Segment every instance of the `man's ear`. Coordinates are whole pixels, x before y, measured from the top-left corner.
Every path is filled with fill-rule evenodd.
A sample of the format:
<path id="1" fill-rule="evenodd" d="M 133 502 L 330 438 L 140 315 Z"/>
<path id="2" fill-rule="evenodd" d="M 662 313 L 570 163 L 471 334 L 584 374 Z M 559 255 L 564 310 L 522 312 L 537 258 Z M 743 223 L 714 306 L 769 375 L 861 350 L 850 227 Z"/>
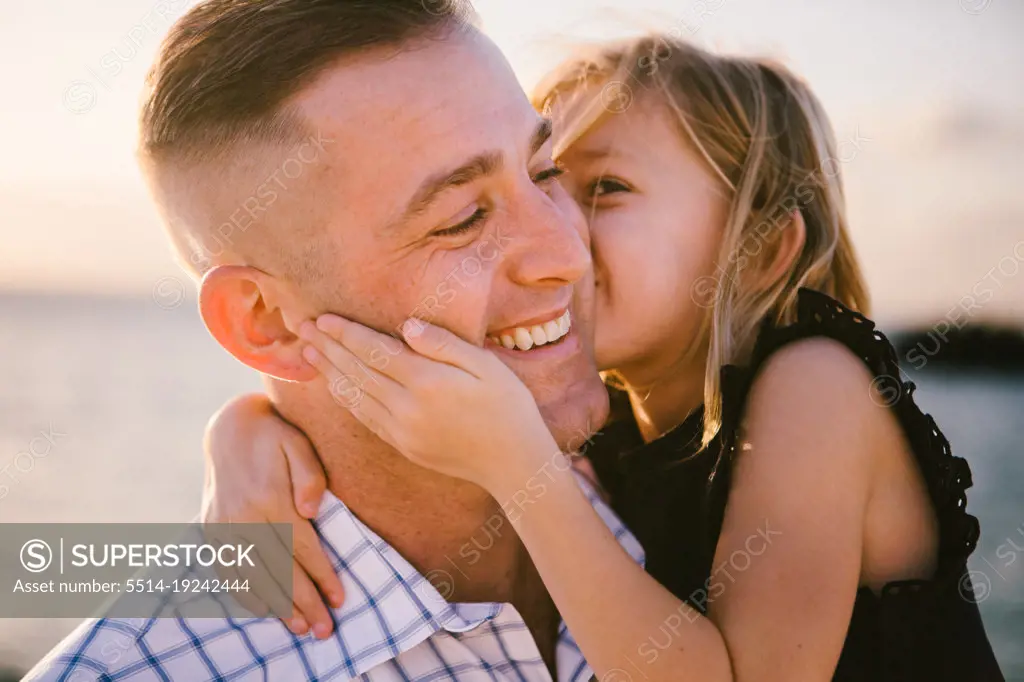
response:
<path id="1" fill-rule="evenodd" d="M 785 223 L 778 228 L 776 240 L 769 250 L 769 260 L 761 267 L 756 279 L 755 286 L 758 290 L 767 288 L 773 285 L 789 271 L 802 252 L 806 243 L 806 225 L 801 211 L 798 209 L 793 211 Z"/>
<path id="2" fill-rule="evenodd" d="M 264 374 L 288 381 L 309 381 L 319 376 L 318 372 L 304 360 L 301 352 L 304 342 L 289 330 L 278 302 L 280 298 L 275 279 L 256 268 L 236 265 L 220 265 L 208 271 L 200 284 L 199 297 L 201 317 L 212 336 L 230 353 L 241 362 Z"/>

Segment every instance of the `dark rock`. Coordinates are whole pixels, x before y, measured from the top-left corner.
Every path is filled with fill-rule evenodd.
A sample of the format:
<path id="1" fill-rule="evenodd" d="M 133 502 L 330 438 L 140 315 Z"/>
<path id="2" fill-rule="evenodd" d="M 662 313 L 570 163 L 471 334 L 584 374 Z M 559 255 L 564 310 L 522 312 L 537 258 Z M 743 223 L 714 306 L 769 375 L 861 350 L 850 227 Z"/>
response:
<path id="1" fill-rule="evenodd" d="M 1024 372 L 1024 330 L 1014 328 L 979 325 L 968 325 L 958 329 L 943 322 L 927 329 L 912 329 L 893 335 L 893 341 L 899 353 L 901 364 L 908 368 L 961 370 L 990 370 L 1004 372 Z"/>
<path id="2" fill-rule="evenodd" d="M 19 682 L 25 674 L 25 671 L 18 671 L 9 667 L 0 667 L 0 682 Z"/>

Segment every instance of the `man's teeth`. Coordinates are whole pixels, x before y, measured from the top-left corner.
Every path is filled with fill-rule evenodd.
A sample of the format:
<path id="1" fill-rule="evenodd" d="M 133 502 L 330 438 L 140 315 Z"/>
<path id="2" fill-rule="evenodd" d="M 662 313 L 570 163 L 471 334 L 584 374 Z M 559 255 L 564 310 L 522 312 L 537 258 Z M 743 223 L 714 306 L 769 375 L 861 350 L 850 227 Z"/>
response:
<path id="1" fill-rule="evenodd" d="M 500 344 L 507 349 L 515 349 L 527 351 L 536 346 L 541 346 L 558 341 L 568 333 L 571 327 L 571 318 L 568 310 L 561 317 L 547 322 L 542 325 L 537 325 L 530 327 L 518 327 L 503 334 L 499 337 L 490 337 L 492 341 Z"/>

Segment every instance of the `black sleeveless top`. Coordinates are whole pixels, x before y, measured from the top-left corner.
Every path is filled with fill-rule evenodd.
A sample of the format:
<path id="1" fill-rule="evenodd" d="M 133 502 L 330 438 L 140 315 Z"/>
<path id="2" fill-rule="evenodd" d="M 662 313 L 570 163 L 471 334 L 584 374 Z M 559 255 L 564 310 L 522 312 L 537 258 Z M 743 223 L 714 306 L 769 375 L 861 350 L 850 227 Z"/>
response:
<path id="1" fill-rule="evenodd" d="M 966 563 L 979 538 L 979 521 L 967 513 L 965 490 L 973 484 L 967 461 L 952 455 L 948 442 L 929 415 L 922 413 L 914 401 L 915 384 L 902 380 L 895 349 L 871 321 L 818 291 L 800 289 L 796 323 L 783 328 L 763 324 L 748 368 L 725 366 L 722 372 L 723 428 L 708 448 L 698 454 L 702 429 L 702 410 L 695 411 L 684 423 L 657 440 L 644 445 L 624 394 L 613 390 L 613 419 L 587 453 L 616 511 L 647 551 L 647 571 L 679 598 L 705 612 L 714 555 L 724 517 L 739 426 L 748 392 L 761 366 L 772 353 L 791 341 L 820 336 L 836 339 L 863 360 L 873 374 L 879 398 L 890 407 L 900 423 L 923 474 L 938 519 L 940 538 L 937 574 L 931 579 L 890 582 L 879 594 L 864 586 L 858 591 L 847 636 L 833 679 L 879 682 L 901 680 L 969 680 L 973 682 L 1003 680 L 982 623 Z"/>

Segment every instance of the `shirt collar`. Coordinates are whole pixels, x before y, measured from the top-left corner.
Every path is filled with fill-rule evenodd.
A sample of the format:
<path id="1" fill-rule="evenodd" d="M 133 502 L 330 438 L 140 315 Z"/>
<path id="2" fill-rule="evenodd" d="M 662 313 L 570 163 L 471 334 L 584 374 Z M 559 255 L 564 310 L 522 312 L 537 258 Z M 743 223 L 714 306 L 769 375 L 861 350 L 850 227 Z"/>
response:
<path id="1" fill-rule="evenodd" d="M 499 603 L 449 603 L 442 594 L 450 593 L 453 576 L 441 568 L 423 576 L 396 550 L 362 523 L 337 497 L 327 492 L 314 522 L 335 568 L 347 583 L 344 607 L 333 611 L 338 636 L 342 642 L 358 642 L 359 652 L 345 653 L 347 672 L 356 677 L 416 646 L 438 631 L 463 632 L 474 629 L 499 614 L 504 605 Z M 643 548 L 582 476 L 577 475 L 577 481 L 595 510 L 626 552 L 642 567 L 645 560 Z M 559 679 L 588 680 L 592 674 L 564 621 L 560 626 L 556 652 Z M 377 627 L 367 627 L 366 618 L 377 618 Z"/>

